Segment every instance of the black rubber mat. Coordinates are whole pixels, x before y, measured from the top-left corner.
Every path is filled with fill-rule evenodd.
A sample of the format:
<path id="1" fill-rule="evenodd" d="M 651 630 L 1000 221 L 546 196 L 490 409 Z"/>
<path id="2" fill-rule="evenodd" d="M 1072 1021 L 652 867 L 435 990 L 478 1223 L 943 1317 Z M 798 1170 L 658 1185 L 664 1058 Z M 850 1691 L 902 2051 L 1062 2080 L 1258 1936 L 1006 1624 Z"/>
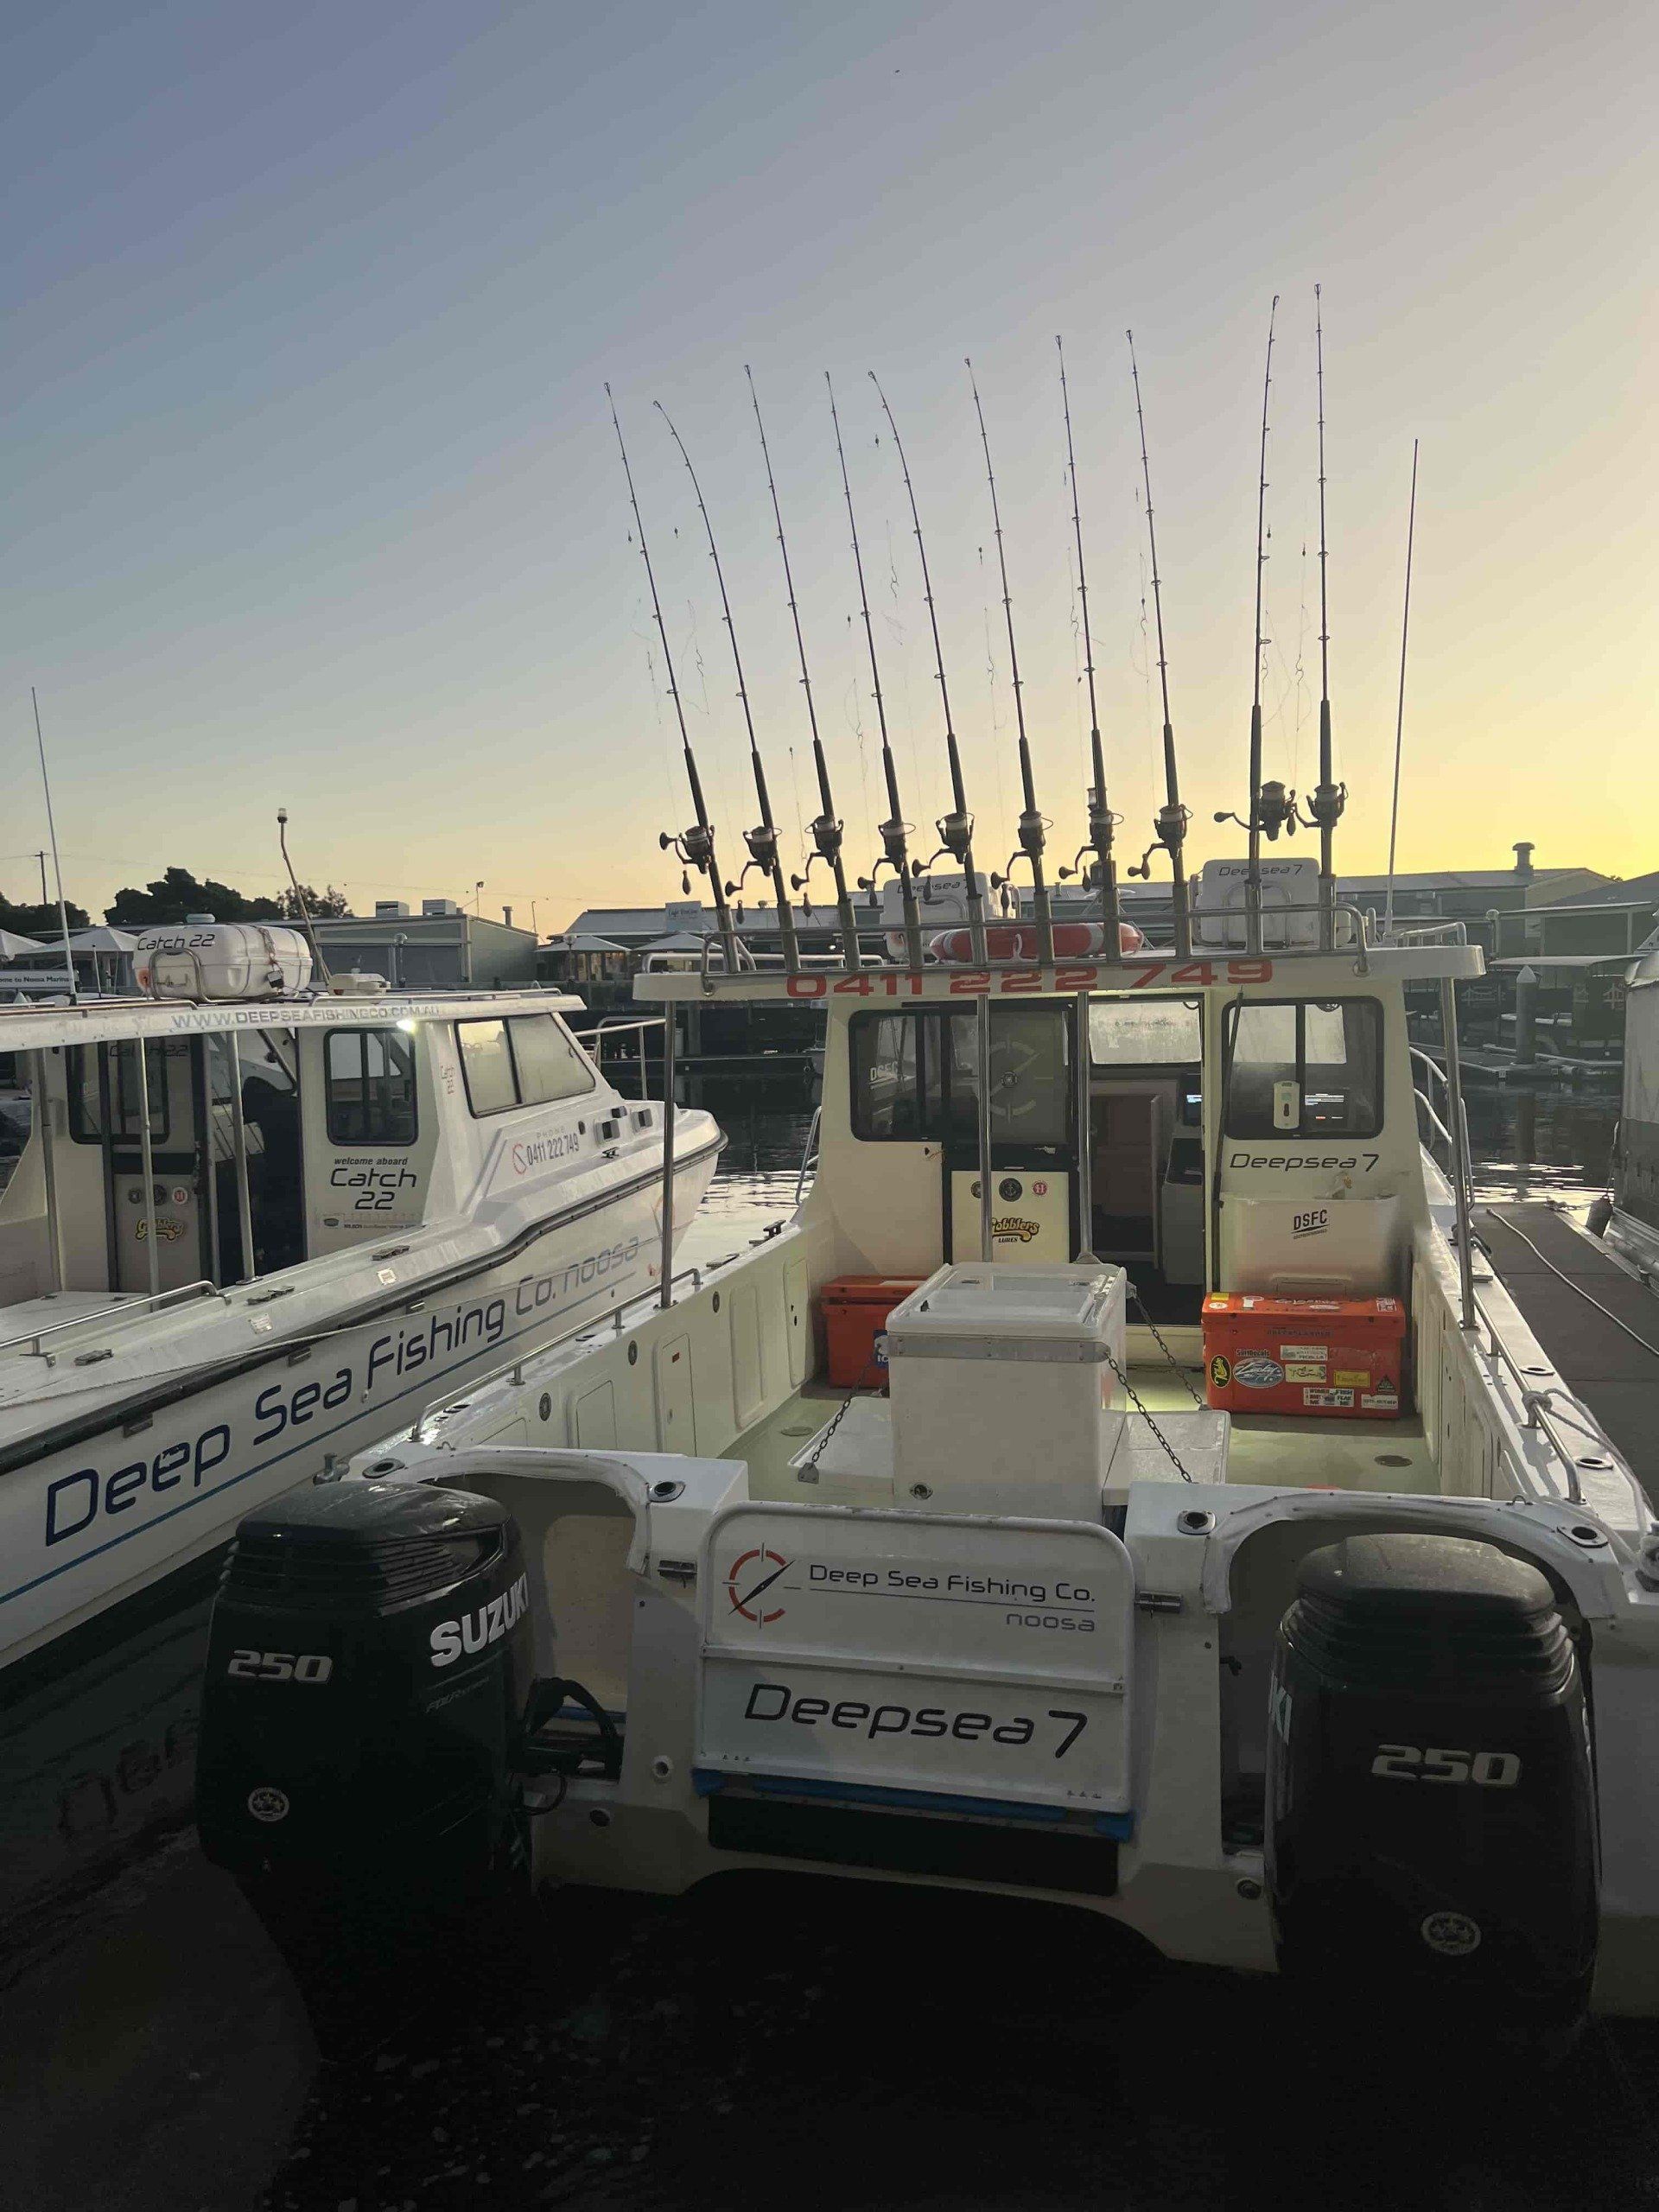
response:
<path id="1" fill-rule="evenodd" d="M 1651 1503 L 1659 1498 L 1659 1298 L 1627 1274 L 1599 1244 L 1565 1214 L 1544 1204 L 1479 1206 L 1473 1216 L 1475 1235 L 1507 1291 L 1567 1385 L 1586 1403 L 1642 1483 Z"/>

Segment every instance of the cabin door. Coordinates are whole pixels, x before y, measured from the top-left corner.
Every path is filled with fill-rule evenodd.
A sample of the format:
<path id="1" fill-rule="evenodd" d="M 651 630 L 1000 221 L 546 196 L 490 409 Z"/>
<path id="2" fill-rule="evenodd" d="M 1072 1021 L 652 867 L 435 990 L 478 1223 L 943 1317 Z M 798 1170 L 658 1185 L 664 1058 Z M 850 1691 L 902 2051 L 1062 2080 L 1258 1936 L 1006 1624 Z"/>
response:
<path id="1" fill-rule="evenodd" d="M 153 1219 L 156 1249 L 156 1281 L 163 1292 L 200 1281 L 206 1274 L 207 1232 L 197 1077 L 199 1039 L 148 1040 L 143 1055 L 149 1122 L 151 1205 L 146 1205 L 138 1045 L 135 1042 L 73 1048 L 69 1054 L 69 1110 L 72 1137 L 102 1147 L 107 1196 L 106 1217 L 111 1288 L 132 1295 L 146 1294 L 151 1285 L 149 1238 Z"/>
<path id="2" fill-rule="evenodd" d="M 1068 1262 L 1077 1248 L 1073 1213 L 1075 1123 L 1072 1076 L 1075 1023 L 1068 1006 L 1051 1001 L 1027 1006 L 998 1004 L 991 1007 L 990 1071 L 993 1255 L 997 1261 Z M 945 1022 L 941 1087 L 945 1257 L 970 1262 L 982 1256 L 976 1016 L 954 1013 Z"/>

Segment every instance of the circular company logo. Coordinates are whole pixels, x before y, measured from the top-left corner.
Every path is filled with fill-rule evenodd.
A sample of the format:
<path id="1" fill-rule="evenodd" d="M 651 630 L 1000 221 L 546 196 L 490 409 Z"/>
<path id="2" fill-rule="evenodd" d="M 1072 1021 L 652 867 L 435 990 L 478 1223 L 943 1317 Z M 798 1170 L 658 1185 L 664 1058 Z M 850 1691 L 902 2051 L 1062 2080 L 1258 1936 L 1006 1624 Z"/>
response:
<path id="1" fill-rule="evenodd" d="M 1224 1356 L 1217 1354 L 1210 1362 L 1210 1374 L 1212 1383 L 1218 1388 L 1225 1388 L 1231 1379 L 1232 1370 L 1230 1361 Z"/>
<path id="2" fill-rule="evenodd" d="M 781 1604 L 769 1611 L 760 1600 L 785 1571 L 790 1562 L 769 1548 L 755 1548 L 741 1555 L 729 1569 L 726 1580 L 732 1608 L 746 1619 L 756 1624 L 768 1624 L 782 1617 L 785 1609 Z"/>
<path id="3" fill-rule="evenodd" d="M 1464 1914 L 1451 1910 L 1438 1910 L 1427 1916 L 1421 1925 L 1421 1938 L 1432 1950 L 1446 1956 L 1466 1956 L 1478 1948 L 1483 1937 L 1478 1924 Z"/>
<path id="4" fill-rule="evenodd" d="M 285 1818 L 290 1810 L 290 1802 L 287 1795 L 280 1789 L 269 1785 L 261 1785 L 251 1791 L 247 1799 L 247 1809 L 255 1819 L 265 1824 L 273 1824 Z"/>

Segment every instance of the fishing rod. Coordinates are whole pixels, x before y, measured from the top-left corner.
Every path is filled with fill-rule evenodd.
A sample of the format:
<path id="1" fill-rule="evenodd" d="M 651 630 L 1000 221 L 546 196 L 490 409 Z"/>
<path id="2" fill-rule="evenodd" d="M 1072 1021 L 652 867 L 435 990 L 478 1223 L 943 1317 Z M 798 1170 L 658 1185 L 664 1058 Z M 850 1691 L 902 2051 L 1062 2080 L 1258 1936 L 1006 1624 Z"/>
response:
<path id="1" fill-rule="evenodd" d="M 1039 960 L 1047 965 L 1054 960 L 1052 919 L 1043 866 L 1046 822 L 1036 806 L 1031 758 L 1024 714 L 1000 512 L 982 407 L 970 359 L 966 361 L 982 438 L 989 488 L 1010 657 L 1011 681 L 1014 696 L 1024 805 L 1019 822 L 1019 848 L 1009 861 L 1007 881 L 1015 859 L 1022 850 L 1031 865 Z"/>
<path id="2" fill-rule="evenodd" d="M 1328 673 L 1328 626 L 1326 582 L 1325 467 L 1321 298 L 1322 287 L 1316 283 L 1316 375 L 1317 385 L 1321 684 L 1319 718 L 1319 780 L 1308 802 L 1308 825 L 1320 831 L 1319 918 L 1321 947 L 1328 952 L 1335 949 L 1336 905 L 1332 834 L 1345 808 L 1346 787 L 1334 782 Z"/>
<path id="3" fill-rule="evenodd" d="M 672 658 L 634 484 L 611 388 L 607 382 L 605 388 L 616 433 L 650 589 L 656 624 L 664 652 L 669 696 L 673 700 L 696 821 L 681 834 L 660 833 L 659 847 L 673 850 L 687 872 L 682 882 L 689 895 L 689 871 L 694 866 L 708 877 L 728 973 L 736 972 L 739 957 L 737 942 L 716 859 L 714 826 L 709 823 L 700 778 L 673 670 Z"/>
<path id="4" fill-rule="evenodd" d="M 858 878 L 860 887 L 874 893 L 880 868 L 884 863 L 893 868 L 899 887 L 909 965 L 918 970 L 923 963 L 920 917 L 907 845 L 910 825 L 902 817 L 896 770 L 880 681 L 879 668 L 852 496 L 830 377 L 827 370 L 825 375 L 860 594 L 861 612 L 868 649 L 890 817 L 878 826 L 884 849 L 868 876 Z"/>
<path id="5" fill-rule="evenodd" d="M 1056 340 L 1073 505 L 1072 518 L 1076 543 L 1090 712 L 1093 782 L 1088 795 L 1089 841 L 1080 849 L 1071 870 L 1061 869 L 1062 878 L 1076 872 L 1084 852 L 1093 851 L 1096 858 L 1105 957 L 1115 958 L 1120 948 L 1119 905 L 1112 836 L 1116 820 L 1109 807 L 1103 741 L 1099 726 L 1075 456 L 1062 340 L 1057 334 Z"/>
<path id="6" fill-rule="evenodd" d="M 774 891 L 785 971 L 792 976 L 799 972 L 799 952 L 783 868 L 779 855 L 779 833 L 772 814 L 765 772 L 758 745 L 730 606 L 711 522 L 689 453 L 668 412 L 659 400 L 654 402 L 684 461 L 701 515 L 722 605 L 722 613 L 733 656 L 738 697 L 741 704 L 750 749 L 752 769 L 761 818 L 760 826 L 742 833 L 750 855 L 735 882 L 725 886 L 728 896 L 741 897 L 742 884 L 752 868 L 771 877 Z"/>
<path id="7" fill-rule="evenodd" d="M 899 434 L 880 383 L 873 370 L 868 372 L 887 421 L 900 466 L 912 518 L 936 659 L 936 671 L 945 724 L 945 737 L 952 793 L 952 809 L 935 823 L 941 842 L 934 861 L 948 853 L 963 870 L 972 957 L 980 964 L 987 960 L 983 897 L 975 865 L 972 845 L 975 820 L 967 805 L 958 746 L 952 724 L 940 636 L 916 498 Z"/>
<path id="8" fill-rule="evenodd" d="M 1140 437 L 1163 715 L 1162 734 L 1166 802 L 1154 818 L 1155 843 L 1146 850 L 1139 867 L 1132 867 L 1128 873 L 1149 880 L 1151 852 L 1161 846 L 1170 856 L 1174 938 L 1177 952 L 1185 957 L 1192 950 L 1191 920 L 1183 844 L 1191 812 L 1182 804 L 1179 793 L 1178 760 L 1170 710 L 1165 638 L 1144 416 L 1132 330 L 1127 332 Z"/>
<path id="9" fill-rule="evenodd" d="M 855 973 L 861 965 L 857 925 L 842 862 L 843 824 L 835 813 L 827 762 L 817 721 L 810 678 L 777 488 L 752 370 L 745 365 L 766 469 L 786 585 L 787 602 L 793 623 L 821 803 L 821 813 L 810 825 L 816 850 L 805 859 L 804 874 L 791 878 L 791 887 L 807 893 L 813 862 L 821 858 L 832 871 L 845 966 Z M 803 903 L 810 914 L 810 896 Z"/>
<path id="10" fill-rule="evenodd" d="M 1248 819 L 1224 810 L 1217 813 L 1216 821 L 1239 821 L 1248 833 L 1247 889 L 1247 950 L 1259 954 L 1262 943 L 1261 841 L 1263 832 L 1275 841 L 1282 828 L 1294 831 L 1296 819 L 1294 795 L 1280 781 L 1262 782 L 1262 667 L 1266 640 L 1262 632 L 1263 591 L 1267 561 L 1265 518 L 1266 470 L 1271 368 L 1278 295 L 1274 296 L 1270 310 L 1262 412 L 1255 563 L 1254 668 L 1249 747 L 1249 800 Z"/>

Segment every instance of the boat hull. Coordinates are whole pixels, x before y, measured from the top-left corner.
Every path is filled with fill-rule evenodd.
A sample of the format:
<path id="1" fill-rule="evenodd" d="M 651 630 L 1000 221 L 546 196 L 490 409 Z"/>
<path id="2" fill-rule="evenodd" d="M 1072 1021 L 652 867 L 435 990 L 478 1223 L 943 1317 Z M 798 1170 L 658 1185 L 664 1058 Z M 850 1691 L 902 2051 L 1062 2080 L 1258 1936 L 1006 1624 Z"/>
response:
<path id="1" fill-rule="evenodd" d="M 659 1275 L 660 1188 L 645 1178 L 598 1206 L 550 1218 L 527 1244 L 480 1265 L 466 1281 L 425 1297 L 413 1281 L 394 1308 L 273 1344 L 269 1356 L 203 1380 L 153 1413 L 113 1406 L 109 1424 L 43 1450 L 0 1477 L 0 1668 L 41 1649 L 228 1539 L 243 1514 L 416 1418 L 426 1407 L 648 1290 Z M 688 1157 L 676 1172 L 676 1220 L 689 1224 L 714 1174 L 717 1144 Z"/>

